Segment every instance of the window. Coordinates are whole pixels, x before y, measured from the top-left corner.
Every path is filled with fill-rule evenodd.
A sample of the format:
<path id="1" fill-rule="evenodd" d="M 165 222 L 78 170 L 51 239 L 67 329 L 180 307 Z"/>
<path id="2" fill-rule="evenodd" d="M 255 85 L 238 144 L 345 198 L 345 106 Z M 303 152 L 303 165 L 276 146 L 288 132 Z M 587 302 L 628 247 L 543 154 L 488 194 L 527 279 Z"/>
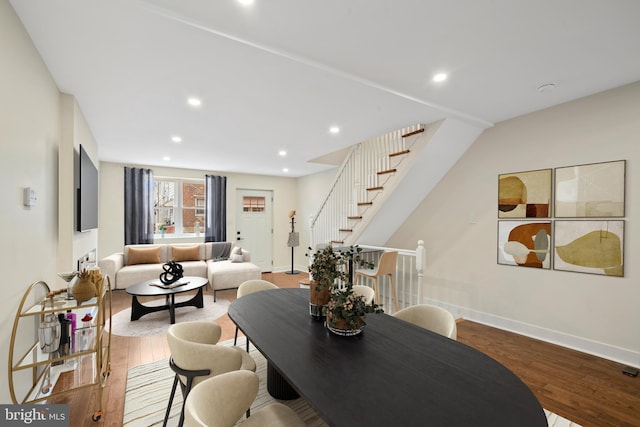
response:
<path id="1" fill-rule="evenodd" d="M 265 197 L 258 197 L 245 196 L 243 199 L 243 212 L 264 212 L 265 206 Z"/>
<path id="2" fill-rule="evenodd" d="M 155 227 L 154 234 L 159 235 L 165 234 L 184 235 L 197 235 L 204 231 L 205 199 L 205 185 L 203 181 L 197 180 L 189 180 L 157 178 L 154 181 L 154 209 Z"/>

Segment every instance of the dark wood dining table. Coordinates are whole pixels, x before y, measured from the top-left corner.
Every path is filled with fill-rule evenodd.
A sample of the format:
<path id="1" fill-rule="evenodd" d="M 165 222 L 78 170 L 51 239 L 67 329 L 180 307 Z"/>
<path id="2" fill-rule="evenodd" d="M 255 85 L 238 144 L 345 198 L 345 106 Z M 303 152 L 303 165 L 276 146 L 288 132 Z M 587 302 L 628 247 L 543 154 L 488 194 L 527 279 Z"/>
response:
<path id="1" fill-rule="evenodd" d="M 543 409 L 529 388 L 514 374 L 495 360 L 468 346 L 385 314 L 368 314 L 366 327 L 361 334 L 350 337 L 338 336 L 326 329 L 323 322 L 310 318 L 308 289 L 274 289 L 251 294 L 233 301 L 227 313 L 268 361 L 269 371 L 268 381 L 283 384 L 268 384 L 268 389 L 280 394 L 290 387 L 293 398 L 299 393 L 330 426 L 434 426 L 547 427 L 547 421 Z"/>

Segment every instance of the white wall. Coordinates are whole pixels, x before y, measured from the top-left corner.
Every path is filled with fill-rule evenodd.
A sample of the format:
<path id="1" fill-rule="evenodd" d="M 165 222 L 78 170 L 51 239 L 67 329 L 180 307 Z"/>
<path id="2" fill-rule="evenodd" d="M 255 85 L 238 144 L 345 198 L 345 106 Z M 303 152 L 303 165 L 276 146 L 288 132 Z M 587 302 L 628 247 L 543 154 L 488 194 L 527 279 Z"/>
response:
<path id="1" fill-rule="evenodd" d="M 24 292 L 33 281 L 42 280 L 52 283 L 56 280 L 57 222 L 58 200 L 57 180 L 59 104 L 59 92 L 41 59 L 9 3 L 4 0 L 0 2 L 0 62 L 2 66 L 2 77 L 0 81 L 0 142 L 2 149 L 0 160 L 0 191 L 6 198 L 3 206 L 0 223 L 2 239 L 0 254 L 3 266 L 3 277 L 0 283 L 2 298 L 0 314 L 0 342 L 6 343 L 0 356 L 0 403 L 11 403 L 7 375 L 8 348 L 16 310 Z M 35 187 L 38 199 L 35 207 L 24 207 L 22 192 L 25 186 Z M 33 343 L 34 336 L 18 336 L 18 343 L 26 346 L 29 342 Z"/>
<path id="2" fill-rule="evenodd" d="M 640 162 L 640 82 L 503 122 L 485 131 L 388 242 L 386 246 L 413 249 L 418 238 L 426 241 L 427 261 L 425 297 L 448 305 L 458 315 L 543 338 L 631 364 L 640 365 L 640 288 L 634 262 L 639 256 L 640 242 L 635 223 L 640 219 L 639 176 L 637 166 Z M 616 160 L 627 159 L 626 183 L 625 278 L 496 265 L 498 174 Z M 470 218 L 476 218 L 478 223 L 470 224 Z"/>
<path id="3" fill-rule="evenodd" d="M 310 237 L 310 223 L 311 219 L 317 212 L 325 198 L 330 187 L 333 183 L 340 168 L 333 168 L 328 170 L 303 177 L 298 178 L 298 188 L 297 195 L 299 202 L 296 217 L 297 229 L 300 234 L 300 247 L 294 252 L 296 269 L 306 271 L 308 266 L 309 259 L 306 255 L 308 248 L 312 243 Z"/>
<path id="4" fill-rule="evenodd" d="M 75 269 L 75 260 L 89 249 L 97 246 L 97 232 L 75 233 L 74 163 L 78 144 L 86 145 L 93 159 L 97 149 L 80 110 L 72 96 L 61 96 L 50 74 L 8 1 L 0 0 L 0 63 L 3 67 L 0 82 L 0 141 L 2 145 L 0 189 L 7 199 L 3 205 L 1 221 L 2 244 L 0 254 L 4 267 L 0 289 L 2 296 L 0 315 L 0 341 L 6 344 L 6 351 L 0 352 L 0 366 L 8 366 L 8 348 L 16 312 L 24 293 L 33 282 L 44 280 L 52 289 L 65 288 L 65 283 L 55 274 L 59 271 Z M 19 324 L 15 348 L 24 350 L 33 344 L 36 338 L 32 321 L 27 320 Z M 0 369 L 0 403 L 11 403 L 6 369 Z M 23 206 L 23 189 L 29 185 L 37 190 L 37 204 L 31 208 Z M 16 387 L 24 390 L 30 380 L 30 371 L 26 369 L 15 376 Z"/>
<path id="5" fill-rule="evenodd" d="M 120 164 L 103 162 L 100 165 L 100 224 L 98 258 L 104 257 L 116 252 L 122 252 L 124 243 L 124 166 L 130 166 L 149 168 L 153 169 L 155 177 L 193 178 L 203 179 L 206 174 L 223 175 L 227 176 L 227 241 L 235 242 L 236 230 L 236 193 L 238 189 L 269 190 L 273 192 L 274 201 L 273 206 L 273 249 L 274 271 L 283 271 L 290 270 L 290 250 L 286 245 L 290 225 L 288 217 L 289 210 L 297 210 L 297 180 L 289 178 L 244 174 L 222 173 L 207 171 Z M 180 241 L 203 241 L 203 237 L 198 239 L 180 239 Z M 164 241 L 179 241 L 170 239 L 164 239 Z"/>

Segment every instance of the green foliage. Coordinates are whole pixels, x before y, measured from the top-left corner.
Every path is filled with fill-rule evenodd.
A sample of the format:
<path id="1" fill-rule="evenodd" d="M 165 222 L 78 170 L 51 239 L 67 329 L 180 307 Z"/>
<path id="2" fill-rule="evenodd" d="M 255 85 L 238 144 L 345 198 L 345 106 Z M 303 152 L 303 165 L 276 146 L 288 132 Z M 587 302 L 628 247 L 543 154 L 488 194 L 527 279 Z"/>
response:
<path id="1" fill-rule="evenodd" d="M 374 264 L 363 259 L 360 254 L 362 249 L 357 246 L 350 246 L 348 250 L 344 251 L 335 251 L 331 245 L 327 245 L 324 249 L 318 250 L 313 254 L 313 258 L 309 270 L 309 272 L 316 283 L 316 290 L 321 291 L 332 287 L 338 279 L 345 283 L 349 282 L 349 275 L 347 269 L 347 265 L 352 259 L 354 267 L 363 266 L 370 269 Z M 312 248 L 308 248 L 311 253 Z"/>
<path id="2" fill-rule="evenodd" d="M 335 251 L 333 246 L 329 245 L 323 249 L 315 252 L 309 271 L 316 284 L 316 291 L 331 289 L 331 296 L 326 308 L 331 314 L 330 324 L 335 327 L 339 319 L 344 319 L 348 327 L 353 329 L 358 328 L 366 324 L 365 317 L 367 313 L 378 313 L 383 312 L 381 306 L 375 304 L 367 304 L 362 296 L 354 293 L 352 284 L 349 279 L 348 265 L 351 260 L 354 269 L 359 267 L 372 268 L 374 263 L 364 260 L 361 254 L 362 248 L 355 246 L 351 246 L 346 250 Z M 339 287 L 342 282 L 343 286 Z"/>
<path id="3" fill-rule="evenodd" d="M 370 305 L 366 303 L 363 296 L 353 292 L 353 287 L 351 283 L 347 283 L 344 289 L 340 289 L 334 288 L 331 293 L 331 298 L 326 308 L 328 313 L 331 313 L 330 320 L 331 326 L 335 327 L 339 319 L 344 319 L 349 329 L 354 329 L 362 327 L 366 324 L 365 319 L 367 313 L 383 313 L 382 307 L 374 303 Z"/>

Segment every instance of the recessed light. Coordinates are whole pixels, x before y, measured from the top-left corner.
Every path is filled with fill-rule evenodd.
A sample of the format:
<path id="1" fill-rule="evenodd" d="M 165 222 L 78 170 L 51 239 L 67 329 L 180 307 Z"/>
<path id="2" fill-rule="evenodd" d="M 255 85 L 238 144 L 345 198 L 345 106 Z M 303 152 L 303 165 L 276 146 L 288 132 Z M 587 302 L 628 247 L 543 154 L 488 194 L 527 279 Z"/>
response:
<path id="1" fill-rule="evenodd" d="M 254 0 L 238 0 L 238 2 L 244 6 L 248 6 L 253 4 L 254 2 Z"/>
<path id="2" fill-rule="evenodd" d="M 332 126 L 329 130 L 330 133 L 334 134 L 338 134 L 340 132 L 340 128 L 336 126 Z"/>
<path id="3" fill-rule="evenodd" d="M 202 103 L 200 99 L 193 97 L 192 97 L 187 100 L 188 104 L 194 107 L 196 107 L 201 106 L 201 102 Z"/>
<path id="4" fill-rule="evenodd" d="M 435 82 L 442 82 L 447 79 L 447 74 L 445 73 L 439 73 L 434 75 L 432 80 Z"/>
<path id="5" fill-rule="evenodd" d="M 288 168 L 284 168 L 281 170 L 285 173 L 289 172 L 289 169 Z"/>
<path id="6" fill-rule="evenodd" d="M 165 161 L 169 161 L 172 159 L 168 156 L 164 156 L 162 159 Z"/>
<path id="7" fill-rule="evenodd" d="M 287 155 L 287 151 L 285 150 L 281 150 L 278 152 L 279 156 L 285 157 Z"/>
<path id="8" fill-rule="evenodd" d="M 182 142 L 182 138 L 179 136 L 174 136 L 171 138 L 172 142 L 176 143 L 180 143 Z"/>

